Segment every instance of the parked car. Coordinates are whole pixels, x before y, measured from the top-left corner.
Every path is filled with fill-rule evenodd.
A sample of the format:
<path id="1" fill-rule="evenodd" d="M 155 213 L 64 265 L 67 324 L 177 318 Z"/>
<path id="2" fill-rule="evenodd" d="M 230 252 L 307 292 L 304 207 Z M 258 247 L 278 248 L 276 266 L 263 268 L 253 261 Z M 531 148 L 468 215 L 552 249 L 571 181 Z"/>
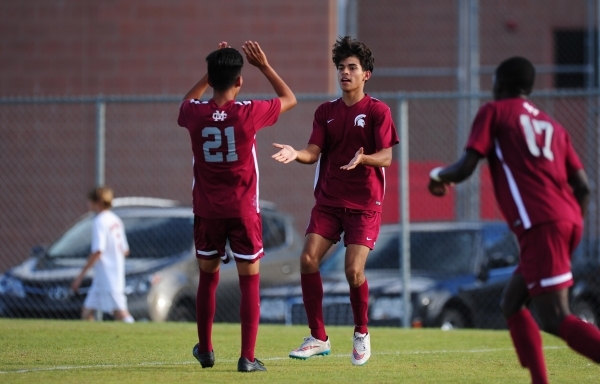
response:
<path id="1" fill-rule="evenodd" d="M 600 262 L 597 242 L 589 241 L 587 243 L 583 243 L 575 253 L 572 260 L 572 268 L 574 279 L 574 284 L 570 291 L 570 301 L 571 311 L 583 320 L 596 326 L 600 326 Z"/>
<path id="2" fill-rule="evenodd" d="M 412 312 L 411 326 L 440 327 L 447 329 L 468 327 L 483 328 L 506 328 L 499 304 L 502 291 L 518 262 L 518 244 L 515 237 L 504 222 L 430 222 L 410 224 L 411 274 L 410 284 Z M 396 225 L 383 225 L 375 249 L 369 254 L 366 265 L 366 274 L 370 287 L 369 320 L 371 325 L 399 326 L 404 312 L 402 296 L 403 287 L 400 269 L 399 239 L 400 227 Z M 324 307 L 325 325 L 353 325 L 353 320 L 349 297 L 349 290 L 344 273 L 344 259 L 345 247 L 339 242 L 332 254 L 321 265 L 324 293 Z M 299 281 L 261 290 L 261 322 L 268 323 L 307 324 Z"/>
<path id="3" fill-rule="evenodd" d="M 191 207 L 183 206 L 174 201 L 161 199 L 132 197 L 115 199 L 113 211 L 123 220 L 131 252 L 126 261 L 126 292 L 130 312 L 138 320 L 146 319 L 154 321 L 174 320 L 179 321 L 195 321 L 195 300 L 199 275 L 193 240 L 193 215 Z M 91 283 L 92 275 L 91 271 L 84 280 L 78 294 L 70 290 L 71 283 L 84 264 L 90 252 L 93 214 L 89 213 L 83 216 L 48 248 L 35 247 L 30 258 L 0 275 L 0 315 L 7 317 L 60 318 L 71 319 L 79 318 L 82 304 Z M 291 276 L 299 273 L 298 257 L 301 247 L 299 236 L 293 225 L 291 216 L 278 211 L 272 203 L 262 201 L 261 208 L 265 252 L 266 256 L 261 260 L 261 285 L 265 287 L 286 281 Z M 234 261 L 221 266 L 220 282 L 217 291 L 218 299 L 215 321 L 239 322 L 239 305 L 240 297 L 237 271 Z"/>

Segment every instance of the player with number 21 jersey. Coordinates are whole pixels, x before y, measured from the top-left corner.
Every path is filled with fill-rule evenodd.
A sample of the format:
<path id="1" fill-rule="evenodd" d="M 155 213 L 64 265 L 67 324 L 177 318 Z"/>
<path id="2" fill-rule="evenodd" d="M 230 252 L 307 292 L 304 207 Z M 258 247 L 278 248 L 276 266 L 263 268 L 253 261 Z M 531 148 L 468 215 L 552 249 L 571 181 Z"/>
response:
<path id="1" fill-rule="evenodd" d="M 278 98 L 268 100 L 237 101 L 232 100 L 219 107 L 213 101 L 187 100 L 181 105 L 178 124 L 188 129 L 191 139 L 194 156 L 194 175 L 193 198 L 194 214 L 206 218 L 221 218 L 244 217 L 254 215 L 259 211 L 258 169 L 256 154 L 256 133 L 261 129 L 276 123 L 280 113 L 281 104 Z"/>

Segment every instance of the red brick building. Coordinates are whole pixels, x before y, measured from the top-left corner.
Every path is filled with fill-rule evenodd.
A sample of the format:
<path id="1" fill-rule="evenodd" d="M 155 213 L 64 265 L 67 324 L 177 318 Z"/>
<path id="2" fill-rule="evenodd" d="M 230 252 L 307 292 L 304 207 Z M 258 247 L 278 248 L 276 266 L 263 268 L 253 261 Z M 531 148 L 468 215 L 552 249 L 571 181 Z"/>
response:
<path id="1" fill-rule="evenodd" d="M 262 198 L 276 202 L 283 210 L 294 213 L 299 230 L 304 228 L 312 202 L 312 181 L 314 168 L 297 164 L 281 165 L 270 160 L 271 142 L 284 142 L 300 147 L 307 143 L 314 109 L 338 90 L 330 50 L 343 22 L 374 50 L 375 72 L 367 87 L 368 93 L 408 91 L 454 91 L 458 88 L 459 38 L 459 5 L 465 1 L 377 0 L 347 0 L 357 11 L 341 19 L 337 0 L 280 1 L 276 0 L 171 1 L 149 0 L 115 1 L 34 0 L 0 2 L 0 96 L 5 102 L 0 104 L 0 195 L 4 206 L 0 221 L 0 239 L 7 254 L 0 263 L 0 271 L 24 258 L 30 245 L 49 242 L 85 210 L 85 194 L 95 183 L 95 104 L 87 103 L 6 104 L 9 97 L 132 95 L 182 95 L 205 73 L 204 58 L 223 39 L 238 49 L 248 39 L 260 42 L 271 63 L 297 94 L 322 94 L 311 101 L 303 102 L 280 119 L 276 126 L 258 134 Z M 191 152 L 187 133 L 176 126 L 178 102 L 107 103 L 106 183 L 114 187 L 118 195 L 141 195 L 172 198 L 189 203 L 191 199 Z M 569 65 L 569 35 L 574 41 L 573 64 L 577 62 L 589 20 L 585 1 L 541 0 L 479 0 L 480 88 L 490 89 L 491 70 L 500 60 L 513 55 L 525 55 L 538 66 L 553 67 L 565 54 Z M 456 135 L 454 125 L 447 123 L 448 115 L 439 114 L 438 121 L 420 124 L 417 118 L 411 131 L 411 160 L 429 160 L 438 147 L 428 145 L 442 126 L 449 137 Z M 243 73 L 245 94 L 273 94 L 268 83 L 255 68 L 247 66 Z M 555 87 L 557 75 L 541 72 L 537 86 L 542 89 Z"/>

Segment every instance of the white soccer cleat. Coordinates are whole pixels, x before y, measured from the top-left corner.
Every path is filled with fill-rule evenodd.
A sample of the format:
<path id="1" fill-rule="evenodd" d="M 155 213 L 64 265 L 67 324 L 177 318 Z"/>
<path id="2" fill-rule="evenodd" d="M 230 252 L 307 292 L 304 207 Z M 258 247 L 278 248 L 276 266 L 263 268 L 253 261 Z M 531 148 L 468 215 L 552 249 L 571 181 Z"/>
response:
<path id="1" fill-rule="evenodd" d="M 328 355 L 331 350 L 331 346 L 329 338 L 325 341 L 321 341 L 311 336 L 309 337 L 305 337 L 304 341 L 300 347 L 290 352 L 289 356 L 290 358 L 301 359 L 305 360 L 313 356 L 320 355 Z"/>
<path id="2" fill-rule="evenodd" d="M 351 359 L 352 364 L 360 366 L 365 364 L 369 359 L 371 355 L 370 338 L 370 333 L 363 334 L 356 332 L 354 334 L 353 349 Z"/>

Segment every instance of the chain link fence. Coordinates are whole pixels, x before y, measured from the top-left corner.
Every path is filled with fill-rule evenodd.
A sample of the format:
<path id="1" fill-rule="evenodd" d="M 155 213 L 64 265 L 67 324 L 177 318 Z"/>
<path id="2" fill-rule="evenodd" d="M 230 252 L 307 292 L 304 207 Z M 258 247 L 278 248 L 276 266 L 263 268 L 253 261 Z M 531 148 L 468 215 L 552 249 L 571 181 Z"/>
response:
<path id="1" fill-rule="evenodd" d="M 112 186 L 120 198 L 115 211 L 123 216 L 132 244 L 132 255 L 128 262 L 127 284 L 131 310 L 141 320 L 192 320 L 198 271 L 192 247 L 191 188 L 192 176 L 191 151 L 187 132 L 175 124 L 179 101 L 171 97 L 115 97 L 111 98 L 5 99 L 0 106 L 3 126 L 12 127 L 3 131 L 0 174 L 5 208 L 0 220 L 4 256 L 0 260 L 0 309 L 5 316 L 76 318 L 86 290 L 76 296 L 68 287 L 89 253 L 89 217 L 86 213 L 86 191 L 99 182 Z M 498 305 L 501 291 L 518 260 L 518 246 L 501 221 L 485 162 L 471 179 L 442 199 L 431 197 L 426 189 L 430 168 L 455 161 L 465 147 L 457 116 L 465 103 L 479 104 L 490 99 L 484 94 L 430 93 L 374 93 L 391 107 L 403 144 L 394 149 L 396 162 L 388 169 L 382 236 L 366 267 L 371 281 L 371 315 L 373 324 L 398 325 L 504 327 Z M 299 95 L 300 105 L 282 116 L 278 124 L 257 134 L 265 224 L 266 257 L 261 264 L 263 289 L 285 283 L 297 284 L 302 235 L 313 202 L 312 191 L 313 167 L 295 163 L 285 166 L 270 160 L 274 141 L 302 147 L 308 138 L 312 111 L 322 102 L 334 97 L 329 95 Z M 566 126 L 590 176 L 593 191 L 581 253 L 590 260 L 597 260 L 598 216 L 597 194 L 599 137 L 596 111 L 600 94 L 595 91 L 535 92 L 531 100 Z M 238 321 L 239 291 L 234 263 L 224 265 L 220 287 L 218 321 Z M 344 247 L 335 248 L 323 273 L 344 271 L 339 259 Z M 326 291 L 333 306 L 332 322 L 351 323 L 351 318 L 337 315 L 337 310 L 352 312 Z M 586 282 L 586 303 L 597 314 L 596 291 Z M 265 321 L 269 321 L 269 299 L 265 297 Z M 289 313 L 304 313 L 291 307 Z M 302 302 L 285 299 L 297 306 Z M 303 322 L 282 318 L 277 321 Z"/>
<path id="2" fill-rule="evenodd" d="M 476 108 L 489 99 L 493 69 L 502 60 L 515 54 L 530 58 L 538 72 L 533 102 L 565 125 L 586 168 L 592 187 L 592 199 L 586 219 L 584 237 L 573 265 L 577 282 L 572 291 L 573 310 L 593 323 L 600 313 L 598 261 L 600 224 L 598 193 L 600 174 L 598 35 L 600 0 L 488 1 L 471 0 L 395 1 L 336 0 L 328 5 L 329 35 L 322 38 L 330 43 L 336 35 L 351 35 L 368 44 L 375 54 L 375 69 L 366 91 L 390 105 L 402 141 L 394 150 L 394 163 L 387 171 L 387 187 L 381 238 L 367 265 L 371 291 L 370 318 L 373 325 L 505 328 L 499 309 L 500 293 L 519 258 L 516 244 L 504 225 L 494 197 L 485 161 L 469 181 L 457 186 L 444 199 L 432 198 L 426 190 L 430 168 L 455 161 L 462 154 Z M 132 240 L 132 256 L 128 261 L 127 285 L 130 308 L 137 320 L 193 320 L 198 273 L 190 240 L 192 155 L 187 131 L 176 126 L 180 96 L 147 96 L 40 97 L 0 98 L 0 194 L 4 206 L 0 221 L 0 316 L 77 318 L 89 279 L 78 296 L 68 288 L 88 253 L 86 194 L 95 184 L 111 185 L 120 199 L 115 211 L 122 215 Z M 313 200 L 312 189 L 315 168 L 294 163 L 285 166 L 270 159 L 275 141 L 303 148 L 308 140 L 313 114 L 318 105 L 339 95 L 321 94 L 298 94 L 299 105 L 280 117 L 278 124 L 257 134 L 266 255 L 261 265 L 262 297 L 261 322 L 305 323 L 298 287 L 300 249 Z M 36 45 L 60 50 L 61 30 L 46 36 L 36 25 L 54 14 L 53 6 L 37 1 L 31 25 L 6 27 L 18 30 L 18 39 L 8 40 L 13 34 L 6 32 L 2 47 L 15 48 L 15 57 L 29 50 L 49 61 L 30 60 L 23 66 L 7 59 L 0 86 L 17 94 L 51 94 L 57 78 L 68 79 L 65 93 L 78 89 L 109 93 L 105 87 L 121 85 L 114 66 L 121 65 L 117 53 L 107 59 L 101 50 L 80 51 L 90 63 L 112 63 L 109 69 L 83 66 L 81 71 L 73 71 L 46 51 L 35 51 Z M 251 30 L 275 62 L 286 63 L 281 77 L 300 73 L 302 92 L 315 80 L 314 90 L 333 93 L 335 76 L 305 76 L 307 72 L 332 70 L 317 59 L 305 63 L 276 48 L 281 40 L 263 21 L 257 30 L 251 21 L 242 25 L 243 34 L 232 27 L 227 41 L 243 40 Z M 142 53 L 134 51 L 152 38 L 125 27 L 130 54 L 122 64 L 131 78 L 126 84 L 153 84 L 147 78 L 159 76 L 149 68 L 162 68 L 165 82 L 157 93 L 179 89 L 187 79 L 178 73 L 185 63 L 172 65 L 172 57 L 188 56 L 191 43 L 169 46 L 167 58 L 152 47 L 152 56 L 146 57 L 148 70 L 138 78 L 137 66 L 126 61 Z M 224 264 L 219 290 L 217 321 L 239 321 L 239 291 L 234 263 Z M 347 294 L 334 294 L 326 288 L 326 324 L 352 324 Z M 90 28 L 106 27 L 107 19 L 120 17 L 112 7 L 98 4 L 101 20 L 94 20 L 95 5 L 85 4 L 71 9 Z M 182 9 L 175 3 L 169 16 L 140 0 L 130 5 L 141 19 L 159 23 L 150 10 L 170 18 Z M 336 246 L 323 266 L 323 273 L 339 274 L 343 247 Z M 329 56 L 329 45 L 309 43 L 301 49 L 303 58 Z M 325 12 L 321 1 L 303 4 L 302 22 L 289 23 L 290 28 L 305 26 L 312 9 Z M 98 46 L 92 29 L 83 29 L 81 47 Z M 244 90 L 263 93 L 265 85 L 249 76 Z M 290 283 L 290 295 L 280 296 L 267 288 Z M 31 76 L 22 72 L 51 66 L 57 62 L 57 68 Z M 112 27 L 111 47 L 123 37 Z M 39 42 L 30 42 L 21 35 L 36 32 Z M 191 27 L 184 29 L 186 36 L 203 36 Z M 18 4 L 4 7 L 7 14 L 23 8 Z M 235 10 L 240 5 L 233 1 L 225 5 Z M 153 28 L 141 28 L 151 35 Z M 274 7 L 281 13 L 296 14 Z M 246 97 L 273 97 L 254 94 Z M 288 34 L 306 33 L 299 29 Z"/>

